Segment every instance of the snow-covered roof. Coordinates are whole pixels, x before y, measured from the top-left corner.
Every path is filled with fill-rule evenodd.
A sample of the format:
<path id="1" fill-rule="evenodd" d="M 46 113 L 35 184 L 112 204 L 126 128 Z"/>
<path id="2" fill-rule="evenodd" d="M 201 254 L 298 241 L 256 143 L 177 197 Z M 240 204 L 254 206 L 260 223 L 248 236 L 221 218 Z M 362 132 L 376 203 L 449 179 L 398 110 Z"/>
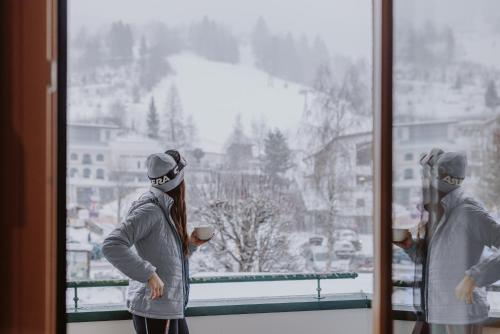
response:
<path id="1" fill-rule="evenodd" d="M 91 122 L 88 123 L 84 122 L 69 122 L 68 125 L 68 127 L 84 127 L 97 128 L 116 129 L 120 129 L 120 127 L 116 125 L 112 124 L 97 123 Z"/>

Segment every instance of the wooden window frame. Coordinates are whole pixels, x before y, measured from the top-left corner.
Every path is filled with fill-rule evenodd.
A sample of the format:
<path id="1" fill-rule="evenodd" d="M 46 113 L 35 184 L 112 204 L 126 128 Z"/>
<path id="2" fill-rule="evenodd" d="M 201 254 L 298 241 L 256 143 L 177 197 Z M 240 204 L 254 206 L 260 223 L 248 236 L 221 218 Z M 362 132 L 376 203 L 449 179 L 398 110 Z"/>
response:
<path id="1" fill-rule="evenodd" d="M 374 144 L 374 180 L 373 184 L 374 198 L 374 291 L 372 303 L 373 319 L 373 334 L 393 334 L 392 305 L 392 214 L 393 126 L 393 6 L 393 0 L 373 0 L 373 80 L 374 136 L 373 140 Z"/>
<path id="2" fill-rule="evenodd" d="M 0 3 L 0 34 L 4 48 L 0 51 L 2 72 L 6 74 L 0 89 L 1 116 L 0 129 L 2 134 L 1 153 L 8 161 L 1 172 L 4 200 L 1 204 L 6 209 L 4 229 L 6 241 L 1 247 L 7 269 L 0 279 L 7 291 L 1 300 L 0 325 L 9 332 L 29 331 L 33 333 L 62 333 L 66 331 L 65 285 L 66 169 L 66 100 L 67 0 L 5 0 Z M 393 0 L 373 0 L 373 28 L 374 176 L 374 245 L 375 263 L 373 313 L 373 334 L 392 334 L 391 229 L 392 191 L 392 20 Z M 54 61 L 57 61 L 57 89 L 50 89 Z"/>
<path id="3" fill-rule="evenodd" d="M 2 333 L 66 333 L 65 298 L 65 209 L 66 148 L 65 144 L 66 120 L 65 116 L 66 94 L 66 0 L 2 0 L 0 4 L 0 70 L 2 77 L 0 84 L 0 153 L 2 157 L 2 168 L 0 168 L 2 224 L 2 241 L 0 248 L 3 269 L 0 278 L 0 284 L 4 289 L 0 304 L 0 328 Z"/>

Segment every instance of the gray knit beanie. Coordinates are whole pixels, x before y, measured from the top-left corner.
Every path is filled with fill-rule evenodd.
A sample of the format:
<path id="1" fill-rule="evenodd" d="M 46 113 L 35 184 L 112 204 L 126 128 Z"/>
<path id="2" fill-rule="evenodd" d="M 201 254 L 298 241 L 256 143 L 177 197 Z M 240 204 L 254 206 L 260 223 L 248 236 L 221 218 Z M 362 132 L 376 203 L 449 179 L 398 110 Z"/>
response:
<path id="1" fill-rule="evenodd" d="M 460 186 L 465 178 L 466 174 L 467 162 L 466 154 L 459 152 L 447 152 L 440 154 L 435 165 L 436 171 L 436 186 L 439 190 L 444 192 L 448 192 Z"/>
<path id="2" fill-rule="evenodd" d="M 170 150 L 163 153 L 159 153 L 151 154 L 147 159 L 148 178 L 149 178 L 152 186 L 161 190 L 167 192 L 177 187 L 184 180 L 184 168 L 186 165 L 186 161 L 177 150 Z"/>

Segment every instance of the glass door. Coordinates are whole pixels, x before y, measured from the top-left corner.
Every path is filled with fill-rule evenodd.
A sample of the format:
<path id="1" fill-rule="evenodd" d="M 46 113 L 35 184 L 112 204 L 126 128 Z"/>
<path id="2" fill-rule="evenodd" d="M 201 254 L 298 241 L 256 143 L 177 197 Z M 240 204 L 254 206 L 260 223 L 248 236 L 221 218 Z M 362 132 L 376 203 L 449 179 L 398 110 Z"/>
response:
<path id="1" fill-rule="evenodd" d="M 392 221 L 393 257 L 392 262 L 394 326 L 395 333 L 410 333 L 416 328 L 418 333 L 478 333 L 494 319 L 500 305 L 499 287 L 496 282 L 500 279 L 500 254 L 497 249 L 500 245 L 500 167 L 500 56 L 500 3 L 496 1 L 400 1 L 394 1 L 393 22 L 393 181 Z"/>

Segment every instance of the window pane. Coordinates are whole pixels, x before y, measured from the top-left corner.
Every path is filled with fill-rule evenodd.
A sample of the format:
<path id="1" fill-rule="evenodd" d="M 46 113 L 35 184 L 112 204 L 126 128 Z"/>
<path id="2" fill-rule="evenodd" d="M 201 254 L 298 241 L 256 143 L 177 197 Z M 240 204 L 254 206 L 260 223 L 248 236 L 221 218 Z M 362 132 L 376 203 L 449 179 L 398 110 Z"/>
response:
<path id="1" fill-rule="evenodd" d="M 406 240 L 393 248 L 393 277 L 397 282 L 393 296 L 393 308 L 420 312 L 422 319 L 432 324 L 432 333 L 464 332 L 465 328 L 437 326 L 480 323 L 488 317 L 488 303 L 492 312 L 497 311 L 500 304 L 497 294 L 491 291 L 500 278 L 498 249 L 500 238 L 498 200 L 500 193 L 497 180 L 500 142 L 499 99 L 497 89 L 500 82 L 499 33 L 498 14 L 500 10 L 500 2 L 487 0 L 469 1 L 395 1 L 394 77 L 394 182 L 393 224 L 395 240 Z"/>
<path id="2" fill-rule="evenodd" d="M 320 0 L 316 1 L 230 1 L 226 0 L 183 2 L 143 0 L 140 4 L 134 0 L 70 1 L 69 41 L 68 190 L 68 243 L 84 247 L 90 255 L 84 262 L 80 253 L 72 256 L 69 278 L 104 279 L 124 276 L 105 260 L 100 249 L 103 239 L 126 218 L 132 202 L 150 190 L 146 161 L 150 154 L 177 148 L 187 160 L 185 175 L 188 230 L 204 224 L 216 229 L 215 238 L 189 258 L 191 275 L 209 275 L 246 272 L 313 272 L 352 271 L 361 274 L 357 280 L 325 283 L 322 292 L 370 292 L 373 266 L 372 236 L 372 133 L 371 78 L 371 1 Z M 315 283 L 293 282 L 300 288 L 279 289 L 284 294 L 302 293 Z M 196 285 L 191 296 L 214 296 Z M 247 293 L 237 289 L 221 297 Z"/>

